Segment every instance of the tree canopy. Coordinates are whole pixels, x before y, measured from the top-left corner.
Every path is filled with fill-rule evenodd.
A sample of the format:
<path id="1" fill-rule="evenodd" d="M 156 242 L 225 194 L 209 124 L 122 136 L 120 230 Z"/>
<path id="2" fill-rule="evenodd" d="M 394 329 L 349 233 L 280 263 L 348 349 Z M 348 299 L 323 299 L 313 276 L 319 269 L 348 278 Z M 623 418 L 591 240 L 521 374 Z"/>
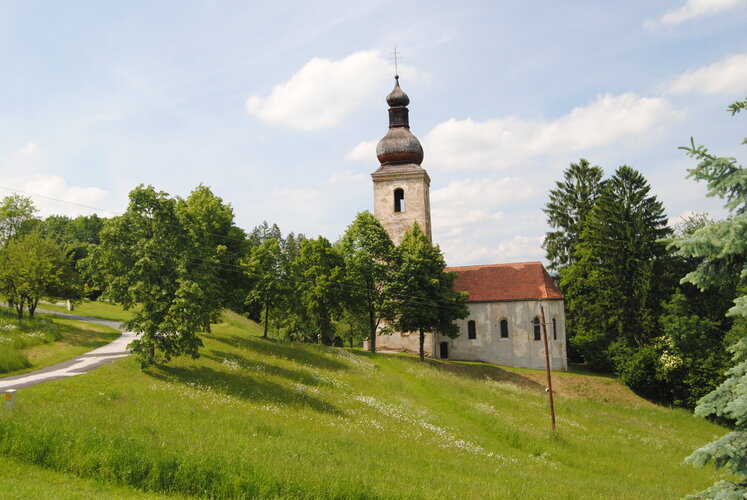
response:
<path id="1" fill-rule="evenodd" d="M 439 247 L 432 245 L 417 223 L 405 235 L 395 254 L 396 270 L 388 287 L 389 302 L 392 313 L 392 327 L 404 332 L 418 332 L 420 336 L 420 360 L 424 360 L 424 343 L 425 333 L 440 334 L 453 338 L 459 335 L 459 328 L 453 321 L 469 316 L 466 304 L 467 294 L 454 290 L 453 285 L 456 275 L 444 272 L 446 265 Z"/>

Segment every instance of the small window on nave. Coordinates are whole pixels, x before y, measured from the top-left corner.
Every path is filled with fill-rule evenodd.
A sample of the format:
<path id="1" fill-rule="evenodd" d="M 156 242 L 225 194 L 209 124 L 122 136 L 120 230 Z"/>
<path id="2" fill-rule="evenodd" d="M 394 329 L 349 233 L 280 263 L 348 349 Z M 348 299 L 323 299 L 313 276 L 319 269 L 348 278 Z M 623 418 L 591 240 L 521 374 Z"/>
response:
<path id="1" fill-rule="evenodd" d="M 538 341 L 542 339 L 541 334 L 541 327 L 540 318 L 536 316 L 535 317 L 533 321 L 534 329 L 534 341 Z"/>
<path id="2" fill-rule="evenodd" d="M 468 323 L 468 339 L 472 340 L 476 339 L 476 324 L 474 320 L 469 320 Z"/>
<path id="3" fill-rule="evenodd" d="M 396 188 L 394 191 L 394 212 L 398 213 L 406 211 L 405 206 L 404 190 L 401 188 Z"/>
<path id="4" fill-rule="evenodd" d="M 557 340 L 557 330 L 556 319 L 554 316 L 552 319 L 553 336 L 553 340 Z"/>
<path id="5" fill-rule="evenodd" d="M 500 321 L 500 337 L 503 338 L 507 338 L 509 337 L 508 326 L 508 320 L 505 318 Z"/>

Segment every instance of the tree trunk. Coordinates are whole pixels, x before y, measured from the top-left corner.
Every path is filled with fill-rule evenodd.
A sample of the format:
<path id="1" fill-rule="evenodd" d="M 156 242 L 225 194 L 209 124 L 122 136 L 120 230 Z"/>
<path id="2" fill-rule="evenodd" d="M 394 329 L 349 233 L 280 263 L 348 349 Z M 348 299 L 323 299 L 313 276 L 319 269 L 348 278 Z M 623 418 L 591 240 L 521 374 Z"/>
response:
<path id="1" fill-rule="evenodd" d="M 420 352 L 419 350 L 420 358 L 420 362 L 424 361 L 424 332 L 422 328 L 419 331 L 419 336 Z"/>
<path id="2" fill-rule="evenodd" d="M 69 299 L 67 301 L 67 309 L 68 311 L 72 311 L 74 310 L 74 306 L 73 302 Z"/>
<path id="3" fill-rule="evenodd" d="M 204 331 L 207 333 L 211 333 L 211 326 L 210 319 L 206 319 L 204 325 Z"/>
<path id="4" fill-rule="evenodd" d="M 353 327 L 351 323 L 350 328 L 350 334 L 349 341 L 350 347 L 352 350 L 353 346 L 353 338 L 354 336 Z"/>
<path id="5" fill-rule="evenodd" d="M 375 354 L 376 350 L 376 331 L 377 327 L 372 309 L 369 306 L 369 324 L 370 328 L 369 337 L 369 351 Z"/>
<path id="6" fill-rule="evenodd" d="M 265 301 L 264 327 L 263 338 L 267 338 L 268 334 L 269 311 L 269 301 Z"/>
<path id="7" fill-rule="evenodd" d="M 20 321 L 23 317 L 23 301 L 20 302 L 15 304 L 15 306 L 14 306 L 16 310 L 18 318 Z"/>
<path id="8" fill-rule="evenodd" d="M 33 299 L 35 300 L 31 300 L 28 302 L 28 306 L 29 318 L 32 319 L 34 318 L 35 309 L 36 309 L 38 303 L 38 299 Z"/>

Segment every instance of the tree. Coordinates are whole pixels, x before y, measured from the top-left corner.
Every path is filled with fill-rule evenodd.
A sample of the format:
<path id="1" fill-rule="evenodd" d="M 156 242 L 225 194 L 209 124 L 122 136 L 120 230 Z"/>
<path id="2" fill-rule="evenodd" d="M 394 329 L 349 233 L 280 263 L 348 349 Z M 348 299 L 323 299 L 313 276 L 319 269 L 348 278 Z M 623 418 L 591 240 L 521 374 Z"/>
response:
<path id="1" fill-rule="evenodd" d="M 176 355 L 188 354 L 195 358 L 202 343 L 196 333 L 204 325 L 205 313 L 200 306 L 206 299 L 205 294 L 189 269 L 192 253 L 192 242 L 187 228 L 179 216 L 176 201 L 163 192 L 157 192 L 153 187 L 140 185 L 129 193 L 129 206 L 123 215 L 109 219 L 101 233 L 101 243 L 90 256 L 92 267 L 98 270 L 100 277 L 108 286 L 104 296 L 121 304 L 125 310 L 134 310 L 132 319 L 124 323 L 124 327 L 142 335 L 129 346 L 140 357 L 142 366 L 146 367 L 156 362 L 156 352 L 161 353 L 166 362 Z"/>
<path id="2" fill-rule="evenodd" d="M 315 329 L 318 334 L 318 342 L 327 345 L 332 345 L 334 334 L 333 321 L 341 312 L 341 306 L 345 292 L 342 287 L 344 280 L 344 263 L 342 258 L 326 238 L 321 236 L 316 239 L 305 240 L 301 245 L 300 254 L 293 264 L 294 270 L 298 280 L 297 286 L 300 293 L 301 303 L 312 321 Z"/>
<path id="3" fill-rule="evenodd" d="M 438 246 L 432 245 L 417 223 L 405 235 L 395 254 L 397 270 L 388 286 L 389 306 L 392 313 L 392 327 L 404 332 L 418 332 L 420 336 L 420 360 L 424 361 L 424 341 L 426 332 L 443 335 L 454 338 L 460 333 L 454 321 L 468 316 L 468 310 L 466 305 L 467 293 L 454 290 L 453 284 L 457 275 L 443 272 L 446 266 L 443 256 Z"/>
<path id="4" fill-rule="evenodd" d="M 270 313 L 271 309 L 275 308 L 287 292 L 284 282 L 281 248 L 279 242 L 274 238 L 264 239 L 261 244 L 253 249 L 250 256 L 243 262 L 245 272 L 251 281 L 253 286 L 247 297 L 247 302 L 260 304 L 264 312 L 263 316 L 264 326 L 263 337 L 267 338 Z"/>
<path id="5" fill-rule="evenodd" d="M 594 207 L 588 216 L 581 240 L 576 246 L 576 262 L 561 273 L 561 284 L 565 293 L 568 307 L 575 319 L 573 343 L 583 354 L 586 361 L 596 368 L 608 369 L 613 367 L 613 362 L 624 363 L 628 355 L 627 348 L 638 349 L 655 336 L 660 303 L 668 295 L 669 285 L 666 275 L 665 247 L 659 240 L 670 233 L 662 204 L 650 192 L 649 184 L 640 173 L 627 166 L 621 166 L 606 183 Z"/>
<path id="6" fill-rule="evenodd" d="M 684 258 L 703 258 L 695 270 L 687 274 L 681 281 L 691 283 L 703 290 L 714 287 L 737 276 L 740 283 L 740 291 L 727 315 L 745 320 L 747 316 L 747 252 L 747 171 L 733 158 L 717 157 L 691 139 L 691 146 L 682 148 L 688 155 L 699 160 L 697 167 L 688 171 L 688 177 L 707 182 L 709 196 L 716 196 L 723 199 L 730 215 L 725 219 L 705 225 L 688 237 L 676 239 L 668 246 Z M 701 498 L 743 498 L 747 493 L 747 402 L 747 334 L 743 334 L 737 343 L 730 348 L 735 365 L 726 372 L 726 379 L 721 385 L 700 400 L 695 411 L 696 415 L 725 419 L 733 424 L 733 431 L 695 451 L 686 461 L 698 466 L 712 463 L 716 469 L 723 469 L 737 477 L 738 481 L 721 481 L 695 496 Z M 747 101 L 739 101 L 728 107 L 733 115 L 747 108 Z M 747 144 L 747 137 L 742 143 Z"/>
<path id="7" fill-rule="evenodd" d="M 580 240 L 586 225 L 586 220 L 602 190 L 604 184 L 602 180 L 603 170 L 597 166 L 591 166 L 587 160 L 582 158 L 578 163 L 571 163 L 569 168 L 563 172 L 564 182 L 556 181 L 556 188 L 550 191 L 550 200 L 543 210 L 547 215 L 547 222 L 554 230 L 546 234 L 543 244 L 549 264 L 549 268 L 556 271 L 575 262 L 575 248 Z"/>
<path id="8" fill-rule="evenodd" d="M 15 308 L 20 320 L 23 316 L 24 306 L 28 309 L 29 317 L 33 318 L 38 302 L 41 298 L 58 299 L 77 299 L 81 292 L 78 275 L 74 270 L 70 253 L 67 248 L 51 239 L 44 238 L 37 231 L 12 238 L 0 251 L 0 286 Z"/>
<path id="9" fill-rule="evenodd" d="M 365 211 L 358 214 L 341 239 L 340 248 L 344 257 L 350 288 L 346 302 L 352 313 L 360 311 L 368 318 L 369 348 L 370 352 L 376 352 L 376 335 L 381 320 L 388 315 L 385 307 L 389 304 L 386 285 L 392 274 L 392 261 L 394 254 L 394 246 L 387 232 L 370 212 Z"/>
<path id="10" fill-rule="evenodd" d="M 241 260 L 249 250 L 244 231 L 234 225 L 234 214 L 230 204 L 226 204 L 206 186 L 201 184 L 192 191 L 187 199 L 177 203 L 179 217 L 188 231 L 190 242 L 189 249 L 190 259 L 187 265 L 190 280 L 199 284 L 204 298 L 200 303 L 192 306 L 201 312 L 204 330 L 210 333 L 210 323 L 218 320 L 221 312 L 225 307 L 243 305 L 248 285 L 240 265 Z"/>
<path id="11" fill-rule="evenodd" d="M 14 236 L 33 220 L 37 210 L 30 198 L 16 194 L 4 197 L 0 203 L 0 245 L 4 245 Z"/>

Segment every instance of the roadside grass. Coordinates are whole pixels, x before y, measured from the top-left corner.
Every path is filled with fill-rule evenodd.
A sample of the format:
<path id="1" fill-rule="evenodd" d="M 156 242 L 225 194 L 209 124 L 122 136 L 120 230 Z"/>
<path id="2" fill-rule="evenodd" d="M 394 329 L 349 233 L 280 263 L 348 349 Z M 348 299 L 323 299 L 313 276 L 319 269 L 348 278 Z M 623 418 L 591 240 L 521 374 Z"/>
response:
<path id="1" fill-rule="evenodd" d="M 634 395 L 614 379 L 568 373 L 556 375 L 557 434 L 551 434 L 542 371 L 509 369 L 476 363 L 420 362 L 413 358 L 259 338 L 262 328 L 234 315 L 228 315 L 204 337 L 205 346 L 198 360 L 178 358 L 168 365 L 140 371 L 132 358 L 110 363 L 86 375 L 47 383 L 19 391 L 15 410 L 0 412 L 0 455 L 61 472 L 134 487 L 147 491 L 218 498 L 442 498 L 677 498 L 703 489 L 720 477 L 710 469 L 694 469 L 681 462 L 696 448 L 722 434 L 724 430 L 685 411 L 659 407 Z"/>
<path id="2" fill-rule="evenodd" d="M 58 318 L 40 314 L 32 320 L 27 318 L 19 321 L 14 313 L 7 308 L 0 308 L 0 375 L 7 376 L 18 374 L 52 365 L 109 343 L 120 335 L 118 331 L 107 327 L 73 320 Z"/>
<path id="3" fill-rule="evenodd" d="M 131 319 L 132 315 L 132 311 L 124 311 L 119 305 L 102 301 L 90 301 L 86 300 L 76 305 L 73 311 L 68 311 L 66 305 L 45 303 L 38 306 L 42 309 L 52 311 L 72 314 L 116 321 L 125 321 Z"/>
<path id="4" fill-rule="evenodd" d="M 21 500 L 46 498 L 58 500 L 101 499 L 144 499 L 142 500 L 174 498 L 160 494 L 145 493 L 131 487 L 119 486 L 90 479 L 84 479 L 15 461 L 4 457 L 0 457 L 0 498 L 7 500 Z"/>

